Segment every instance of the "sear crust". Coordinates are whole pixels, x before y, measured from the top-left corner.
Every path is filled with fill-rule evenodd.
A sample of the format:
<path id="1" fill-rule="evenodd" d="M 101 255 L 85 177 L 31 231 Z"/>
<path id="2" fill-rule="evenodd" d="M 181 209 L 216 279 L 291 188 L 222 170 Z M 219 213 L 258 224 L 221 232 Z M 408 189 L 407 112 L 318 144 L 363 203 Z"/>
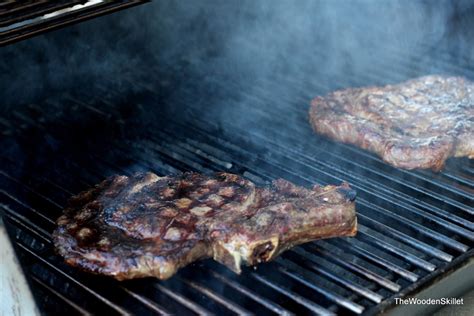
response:
<path id="1" fill-rule="evenodd" d="M 315 131 L 336 140 L 352 144 L 371 151 L 382 157 L 384 161 L 396 167 L 408 169 L 422 168 L 440 171 L 449 157 L 465 157 L 474 158 L 474 83 L 460 77 L 449 77 L 433 75 L 423 77 L 394 85 L 348 89 L 333 92 L 324 97 L 317 97 L 312 100 L 309 115 L 312 126 Z"/>
<path id="2" fill-rule="evenodd" d="M 298 187 L 284 180 L 276 180 L 271 188 L 255 188 L 254 184 L 237 175 L 220 173 L 210 176 L 193 173 L 185 173 L 178 176 L 160 177 L 152 173 L 143 173 L 131 177 L 113 176 L 95 187 L 72 198 L 69 206 L 57 221 L 58 226 L 53 235 L 54 243 L 59 254 L 63 256 L 68 264 L 93 273 L 108 275 L 120 280 L 152 276 L 161 279 L 168 279 L 180 268 L 197 260 L 212 257 L 239 274 L 241 263 L 252 265 L 270 260 L 286 249 L 307 241 L 335 236 L 352 236 L 356 233 L 355 192 L 346 184 L 338 186 L 315 187 L 311 190 Z"/>

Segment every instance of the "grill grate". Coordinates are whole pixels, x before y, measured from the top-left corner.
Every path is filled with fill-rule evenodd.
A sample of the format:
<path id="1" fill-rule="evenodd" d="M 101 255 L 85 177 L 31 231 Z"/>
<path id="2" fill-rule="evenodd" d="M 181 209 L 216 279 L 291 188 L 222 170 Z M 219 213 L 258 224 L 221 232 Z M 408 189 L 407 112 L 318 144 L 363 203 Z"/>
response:
<path id="1" fill-rule="evenodd" d="M 92 18 L 136 5 L 145 2 L 141 0 L 125 1 L 121 0 L 115 1 L 68 0 L 52 1 L 41 0 L 43 1 L 10 1 L 0 4 L 0 46 L 8 44 L 37 35 L 38 34 Z"/>
<path id="2" fill-rule="evenodd" d="M 41 110 L 41 105 L 30 105 L 27 113 L 17 110 L 0 120 L 5 135 L 2 147 L 10 149 L 0 153 L 0 200 L 7 225 L 42 310 L 82 314 L 103 312 L 146 314 L 222 314 L 273 313 L 285 315 L 306 313 L 325 314 L 375 314 L 392 305 L 395 299 L 416 291 L 450 269 L 462 265 L 473 255 L 474 225 L 473 195 L 474 189 L 474 165 L 469 159 L 451 160 L 441 173 L 399 170 L 385 164 L 376 156 L 348 145 L 337 144 L 314 135 L 307 122 L 308 99 L 340 87 L 403 80 L 398 72 L 376 67 L 368 77 L 327 77 L 326 83 L 279 77 L 270 82 L 261 81 L 249 88 L 232 82 L 209 78 L 207 84 L 226 96 L 228 115 L 217 119 L 213 111 L 202 111 L 207 100 L 196 100 L 197 86 L 181 87 L 174 97 L 162 101 L 152 87 L 133 82 L 147 97 L 149 103 L 165 103 L 182 111 L 179 116 L 172 112 L 162 116 L 138 138 L 124 137 L 118 141 L 106 136 L 98 142 L 99 148 L 68 135 L 77 118 L 100 125 L 104 134 L 111 129 L 120 134 L 129 133 L 128 125 L 121 120 L 113 101 L 120 95 L 104 86 L 99 100 L 96 94 L 67 95 L 47 101 L 48 111 Z M 143 280 L 120 282 L 83 273 L 67 266 L 52 252 L 51 233 L 68 197 L 95 184 L 111 174 L 127 174 L 150 169 L 161 175 L 187 170 L 206 172 L 224 170 L 241 174 L 258 183 L 281 177 L 302 185 L 350 182 L 358 191 L 359 234 L 354 238 L 342 238 L 313 242 L 286 252 L 274 262 L 244 270 L 242 275 L 236 276 L 218 264 L 208 260 L 183 269 L 178 275 L 167 281 Z M 460 74 L 473 78 L 474 73 L 465 67 L 453 65 L 447 56 L 440 53 L 437 71 Z M 402 52 L 393 51 L 393 61 L 385 60 L 384 65 L 398 64 L 409 69 Z M 253 91 L 237 98 L 233 91 Z M 432 61 L 423 59 L 418 65 L 421 69 Z M 244 125 L 235 114 L 246 113 Z M 271 97 L 264 91 L 271 90 L 282 94 Z"/>

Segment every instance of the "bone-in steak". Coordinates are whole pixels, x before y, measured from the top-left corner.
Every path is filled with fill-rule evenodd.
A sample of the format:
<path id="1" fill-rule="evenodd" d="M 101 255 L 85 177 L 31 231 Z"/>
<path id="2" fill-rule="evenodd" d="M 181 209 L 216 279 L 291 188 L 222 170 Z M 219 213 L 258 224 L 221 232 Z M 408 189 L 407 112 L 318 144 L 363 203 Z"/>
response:
<path id="1" fill-rule="evenodd" d="M 348 89 L 333 92 L 324 97 L 317 97 L 311 101 L 310 120 L 314 130 L 336 140 L 356 145 L 376 153 L 386 162 L 397 167 L 409 169 L 420 168 L 430 168 L 436 171 L 442 170 L 447 157 L 465 157 L 474 158 L 474 83 L 463 78 L 432 75 L 423 77 L 398 84 L 381 87 L 372 87 Z"/>
<path id="2" fill-rule="evenodd" d="M 56 248 L 69 264 L 94 273 L 109 275 L 119 280 L 151 276 L 163 279 L 169 278 L 180 268 L 194 261 L 211 257 L 239 274 L 242 263 L 252 265 L 270 260 L 283 251 L 295 245 L 320 238 L 354 235 L 356 231 L 355 192 L 345 183 L 340 186 L 315 187 L 310 190 L 296 186 L 284 180 L 276 180 L 269 188 L 257 188 L 249 181 L 234 174 L 220 173 L 210 176 L 193 173 L 186 173 L 176 176 L 159 177 L 151 172 L 132 176 L 113 176 L 95 187 L 72 198 L 69 206 L 57 221 L 58 226 L 53 235 Z"/>

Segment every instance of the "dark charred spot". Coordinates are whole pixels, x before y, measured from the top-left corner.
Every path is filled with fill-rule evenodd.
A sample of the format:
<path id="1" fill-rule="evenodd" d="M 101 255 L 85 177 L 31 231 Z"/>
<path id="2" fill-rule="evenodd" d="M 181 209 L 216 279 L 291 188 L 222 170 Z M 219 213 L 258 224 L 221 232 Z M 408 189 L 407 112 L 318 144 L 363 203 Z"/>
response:
<path id="1" fill-rule="evenodd" d="M 101 203 L 98 201 L 93 201 L 87 204 L 87 208 L 89 208 L 91 210 L 98 211 L 101 207 Z"/>
<path id="2" fill-rule="evenodd" d="M 128 207 L 125 211 L 122 207 L 119 211 L 124 218 L 128 220 L 132 220 L 143 215 L 145 215 L 151 213 L 155 213 L 155 211 L 149 209 L 149 208 L 142 204 L 138 204 L 137 206 L 128 211 Z"/>
<path id="3" fill-rule="evenodd" d="M 219 173 L 216 175 L 216 179 L 219 181 L 226 181 L 227 177 L 225 173 Z"/>
<path id="4" fill-rule="evenodd" d="M 112 205 L 104 208 L 103 212 L 104 216 L 104 218 L 109 219 L 113 218 L 115 213 L 117 212 L 117 210 L 120 206 L 120 204 L 116 205 Z"/>
<path id="5" fill-rule="evenodd" d="M 271 253 L 275 247 L 274 246 L 271 242 L 266 242 L 255 247 L 252 254 L 252 258 L 257 262 L 265 262 L 269 260 L 269 257 Z"/>
<path id="6" fill-rule="evenodd" d="M 355 201 L 356 197 L 356 191 L 349 188 L 341 187 L 340 187 L 336 190 L 340 193 L 344 195 L 344 196 L 347 200 L 352 202 Z"/>
<path id="7" fill-rule="evenodd" d="M 405 135 L 405 131 L 399 127 L 398 126 L 394 126 L 393 125 L 392 130 L 399 134 L 404 135 Z"/>

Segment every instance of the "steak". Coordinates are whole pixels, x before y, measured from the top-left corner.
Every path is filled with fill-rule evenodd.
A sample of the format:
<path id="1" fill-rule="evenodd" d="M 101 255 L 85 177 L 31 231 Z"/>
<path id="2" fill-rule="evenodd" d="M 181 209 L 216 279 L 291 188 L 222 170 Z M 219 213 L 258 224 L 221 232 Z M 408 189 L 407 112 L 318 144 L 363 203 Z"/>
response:
<path id="1" fill-rule="evenodd" d="M 58 253 L 64 257 L 67 263 L 93 273 L 108 275 L 120 280 L 152 276 L 161 279 L 168 279 L 180 268 L 200 259 L 212 258 L 239 274 L 242 264 L 253 265 L 271 260 L 285 250 L 302 243 L 321 238 L 340 236 L 353 236 L 356 232 L 355 193 L 345 182 L 340 186 L 316 186 L 311 189 L 298 187 L 284 180 L 276 180 L 270 187 L 256 188 L 253 183 L 237 175 L 225 173 L 220 173 L 210 176 L 194 173 L 185 173 L 180 175 L 160 177 L 152 173 L 144 173 L 131 176 L 114 176 L 104 181 L 90 190 L 81 193 L 71 199 L 68 207 L 57 221 L 58 226 L 52 236 Z"/>
<path id="2" fill-rule="evenodd" d="M 386 162 L 396 167 L 408 169 L 422 168 L 440 171 L 449 157 L 465 157 L 474 158 L 474 83 L 464 78 L 433 75 L 415 79 L 394 85 L 378 87 L 352 88 L 333 92 L 323 97 L 317 97 L 312 100 L 309 114 L 311 123 L 314 130 L 335 140 L 355 145 L 378 154 Z"/>

